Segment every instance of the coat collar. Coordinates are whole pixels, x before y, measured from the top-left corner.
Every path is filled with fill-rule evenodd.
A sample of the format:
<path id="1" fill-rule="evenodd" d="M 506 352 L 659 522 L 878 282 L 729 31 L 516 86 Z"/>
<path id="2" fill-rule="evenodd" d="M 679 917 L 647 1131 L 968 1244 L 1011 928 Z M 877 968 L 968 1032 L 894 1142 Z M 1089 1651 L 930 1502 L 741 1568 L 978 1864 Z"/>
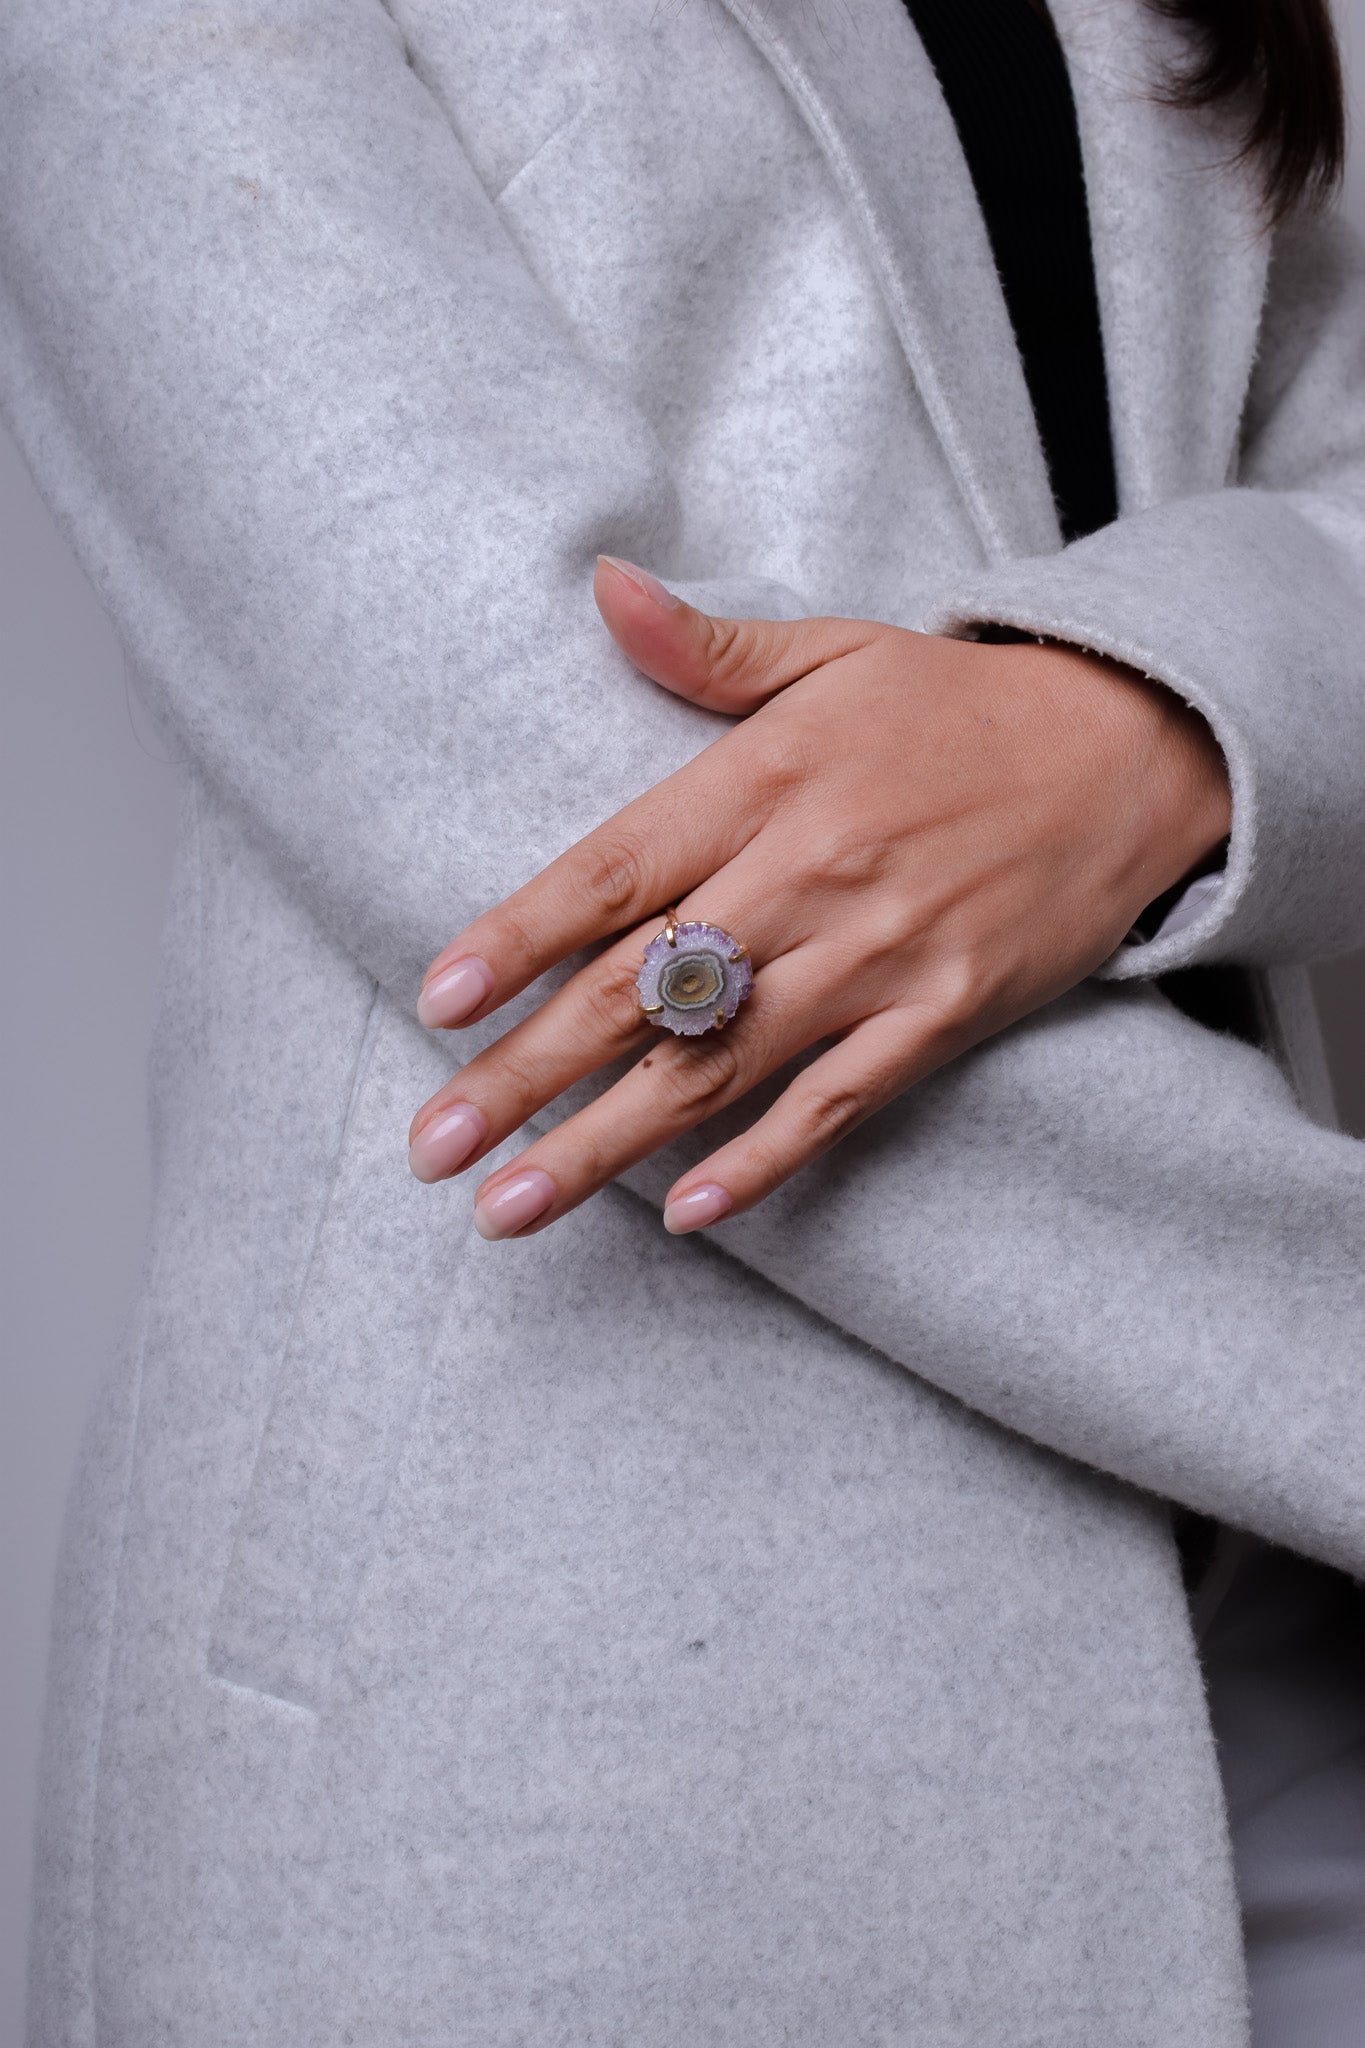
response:
<path id="1" fill-rule="evenodd" d="M 1184 31 L 1139 0 L 1050 0 L 1076 98 L 1106 359 L 1120 508 L 1126 514 L 1171 497 L 1223 486 L 1235 463 L 1238 425 L 1265 283 L 1267 239 L 1258 229 L 1252 173 L 1213 168 L 1236 144 L 1225 119 L 1164 109 L 1149 97 L 1168 63 L 1182 55 Z M 1022 365 L 956 126 L 902 0 L 725 0 L 780 77 L 807 122 L 860 226 L 925 405 L 991 561 L 1056 550 L 1061 537 Z"/>

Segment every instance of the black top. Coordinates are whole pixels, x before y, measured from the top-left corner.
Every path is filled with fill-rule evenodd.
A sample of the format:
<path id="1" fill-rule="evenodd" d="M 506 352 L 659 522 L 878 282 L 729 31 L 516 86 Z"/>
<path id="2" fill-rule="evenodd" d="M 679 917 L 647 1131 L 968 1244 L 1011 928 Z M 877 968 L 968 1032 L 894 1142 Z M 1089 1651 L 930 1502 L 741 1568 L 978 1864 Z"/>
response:
<path id="1" fill-rule="evenodd" d="M 1117 509 L 1104 358 L 1075 108 L 1064 56 L 1046 12 L 1030 0 L 907 0 L 907 6 L 951 108 L 986 224 L 1048 462 L 1064 536 L 1069 541 L 1113 520 Z"/>

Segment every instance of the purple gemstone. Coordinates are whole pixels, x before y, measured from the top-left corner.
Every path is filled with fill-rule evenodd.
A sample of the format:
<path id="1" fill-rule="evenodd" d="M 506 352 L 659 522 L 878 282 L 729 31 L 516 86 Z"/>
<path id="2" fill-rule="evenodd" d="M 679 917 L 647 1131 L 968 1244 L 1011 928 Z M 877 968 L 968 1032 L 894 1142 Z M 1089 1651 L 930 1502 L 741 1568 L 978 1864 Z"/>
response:
<path id="1" fill-rule="evenodd" d="M 680 922 L 676 927 L 676 941 L 672 946 L 662 931 L 646 948 L 637 983 L 640 1000 L 651 1021 L 680 1035 L 699 1035 L 732 1018 L 754 986 L 751 963 L 737 941 L 719 927 L 699 922 Z"/>

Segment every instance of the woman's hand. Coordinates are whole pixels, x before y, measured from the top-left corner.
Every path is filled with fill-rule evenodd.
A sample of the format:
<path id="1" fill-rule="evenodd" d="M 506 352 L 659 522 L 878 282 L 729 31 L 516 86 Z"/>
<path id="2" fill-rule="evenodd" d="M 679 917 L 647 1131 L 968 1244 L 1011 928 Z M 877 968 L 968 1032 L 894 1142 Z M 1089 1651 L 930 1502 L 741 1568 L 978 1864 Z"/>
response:
<path id="1" fill-rule="evenodd" d="M 481 1020 L 565 956 L 625 931 L 533 1013 L 461 1070 L 412 1120 L 410 1160 L 419 1178 L 436 1181 L 473 1164 L 570 1085 L 642 1045 L 649 1049 L 613 1086 L 489 1178 L 476 1194 L 475 1223 L 487 1238 L 531 1234 L 821 1040 L 832 1039 L 753 1125 L 674 1185 L 663 1216 L 670 1231 L 686 1232 L 752 1206 L 874 1111 L 950 1058 L 1066 991 L 1113 953 L 1147 903 L 1181 879 L 1229 830 L 1230 796 L 1223 758 L 1206 724 L 1169 691 L 1104 658 L 1052 644 L 991 645 L 933 637 L 865 621 L 818 617 L 791 624 L 713 619 L 680 602 L 643 571 L 602 558 L 594 589 L 605 623 L 629 658 L 663 686 L 741 721 L 681 770 L 619 812 L 457 937 L 428 969 L 417 1012 L 429 1027 Z M 682 918 L 714 922 L 749 945 L 756 987 L 730 1028 L 688 1041 L 650 1025 L 634 986 L 644 947 L 673 903 Z"/>

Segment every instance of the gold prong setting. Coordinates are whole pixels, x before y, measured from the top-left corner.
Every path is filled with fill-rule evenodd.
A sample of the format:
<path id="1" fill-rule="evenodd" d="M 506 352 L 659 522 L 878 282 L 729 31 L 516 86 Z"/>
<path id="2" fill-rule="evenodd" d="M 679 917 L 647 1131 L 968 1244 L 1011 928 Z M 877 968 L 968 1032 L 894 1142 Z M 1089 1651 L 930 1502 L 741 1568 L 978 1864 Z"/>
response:
<path id="1" fill-rule="evenodd" d="M 754 977 L 747 946 L 721 928 L 701 921 L 680 920 L 675 906 L 665 911 L 663 928 L 647 946 L 636 983 L 642 1017 L 678 1035 L 690 1037 L 725 1028 L 754 987 Z"/>

